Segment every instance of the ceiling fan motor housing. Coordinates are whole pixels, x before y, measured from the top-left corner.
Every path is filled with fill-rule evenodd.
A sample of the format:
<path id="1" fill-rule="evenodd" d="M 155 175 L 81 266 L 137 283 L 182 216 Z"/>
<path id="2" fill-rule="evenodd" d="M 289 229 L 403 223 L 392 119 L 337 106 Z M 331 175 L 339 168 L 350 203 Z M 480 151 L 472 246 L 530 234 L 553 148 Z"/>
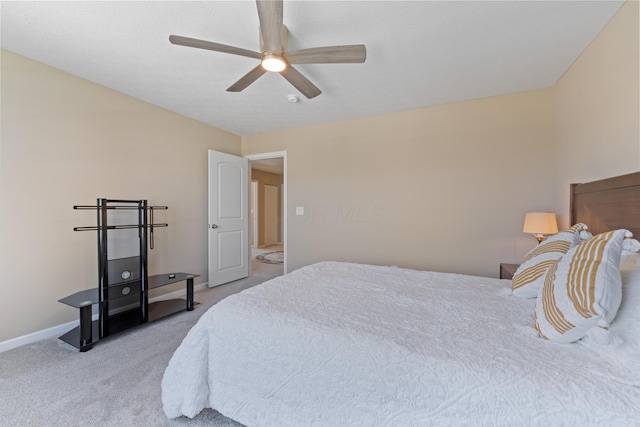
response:
<path id="1" fill-rule="evenodd" d="M 258 27 L 260 52 L 264 55 L 265 54 L 273 54 L 281 56 L 288 50 L 288 30 L 286 26 L 282 24 L 282 47 L 280 52 L 268 52 L 265 47 L 261 29 L 262 28 Z"/>

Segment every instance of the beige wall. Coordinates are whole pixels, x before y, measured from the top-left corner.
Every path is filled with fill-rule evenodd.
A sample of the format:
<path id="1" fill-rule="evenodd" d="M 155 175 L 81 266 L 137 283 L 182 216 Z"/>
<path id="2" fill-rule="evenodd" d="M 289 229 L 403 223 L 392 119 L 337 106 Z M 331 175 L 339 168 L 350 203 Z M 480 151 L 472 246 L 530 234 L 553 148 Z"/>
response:
<path id="1" fill-rule="evenodd" d="M 279 218 L 282 216 L 281 208 L 282 202 L 282 193 L 283 175 L 272 173 L 255 169 L 252 169 L 251 174 L 251 179 L 257 181 L 258 181 L 258 246 L 263 246 L 265 241 L 265 190 L 264 185 L 274 185 L 279 188 L 278 197 L 278 206 L 277 210 Z M 280 219 L 278 222 L 277 230 L 278 236 L 282 236 L 281 223 Z"/>
<path id="2" fill-rule="evenodd" d="M 515 261 L 534 241 L 520 232 L 526 210 L 555 208 L 546 196 L 554 181 L 553 171 L 546 163 L 553 153 L 551 130 L 551 95 L 548 89 L 362 119 L 252 136 L 243 138 L 243 155 L 287 150 L 288 168 L 288 207 L 289 223 L 287 247 L 290 270 L 319 260 L 343 260 L 404 266 L 414 268 L 497 276 L 499 261 Z M 305 207 L 305 216 L 294 216 L 296 205 Z"/>
<path id="3" fill-rule="evenodd" d="M 553 89 L 557 141 L 555 153 L 559 187 L 565 187 L 572 182 L 585 182 L 633 172 L 640 170 L 640 143 L 639 34 L 639 1 L 628 1 L 559 81 Z M 562 213 L 568 212 L 568 199 L 562 194 L 555 194 Z M 568 225 L 568 217 L 565 213 L 561 219 L 562 225 Z"/>
<path id="4" fill-rule="evenodd" d="M 77 311 L 56 301 L 76 291 L 97 286 L 97 245 L 95 232 L 73 232 L 73 226 L 95 225 L 95 211 L 73 211 L 73 204 L 95 204 L 97 198 L 148 199 L 150 204 L 167 205 L 170 209 L 156 213 L 156 221 L 169 223 L 169 227 L 155 230 L 155 250 L 150 251 L 150 273 L 185 271 L 201 274 L 196 283 L 207 281 L 207 149 L 214 149 L 239 155 L 240 137 L 183 117 L 6 51 L 2 51 L 2 99 L 0 225 L 0 342 L 77 319 Z"/>

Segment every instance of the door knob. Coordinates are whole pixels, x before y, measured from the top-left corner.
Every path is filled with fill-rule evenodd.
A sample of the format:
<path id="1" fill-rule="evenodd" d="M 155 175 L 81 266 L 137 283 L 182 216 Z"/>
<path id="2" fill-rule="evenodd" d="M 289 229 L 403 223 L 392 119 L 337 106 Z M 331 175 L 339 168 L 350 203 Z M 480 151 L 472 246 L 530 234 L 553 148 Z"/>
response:
<path id="1" fill-rule="evenodd" d="M 211 224 L 213 225 L 210 225 L 210 228 L 215 229 L 219 227 L 215 224 Z"/>

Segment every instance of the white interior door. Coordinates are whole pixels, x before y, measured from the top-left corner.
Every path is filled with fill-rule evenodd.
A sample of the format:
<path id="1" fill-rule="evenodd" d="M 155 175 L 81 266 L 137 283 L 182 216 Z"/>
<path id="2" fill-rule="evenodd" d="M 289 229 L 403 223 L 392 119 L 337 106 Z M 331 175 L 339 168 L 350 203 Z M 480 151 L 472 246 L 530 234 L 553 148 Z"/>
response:
<path id="1" fill-rule="evenodd" d="M 248 254 L 249 240 L 249 168 L 248 159 L 215 151 L 209 149 L 209 254 L 208 285 L 211 287 L 247 277 L 249 273 L 249 258 Z"/>
<path id="2" fill-rule="evenodd" d="M 265 202 L 264 206 L 265 212 L 264 230 L 265 236 L 265 246 L 273 245 L 278 243 L 278 225 L 280 221 L 278 213 L 278 201 L 279 187 L 274 185 L 267 185 L 264 186 L 265 190 Z"/>

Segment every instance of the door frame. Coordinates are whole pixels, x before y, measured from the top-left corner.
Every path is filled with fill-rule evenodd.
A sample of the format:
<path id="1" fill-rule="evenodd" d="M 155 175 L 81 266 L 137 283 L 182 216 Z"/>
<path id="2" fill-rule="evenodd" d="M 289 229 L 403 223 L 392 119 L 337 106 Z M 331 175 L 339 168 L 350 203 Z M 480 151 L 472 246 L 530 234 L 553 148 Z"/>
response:
<path id="1" fill-rule="evenodd" d="M 251 200 L 250 202 L 250 206 L 253 206 L 253 215 L 251 215 L 250 223 L 250 227 L 252 235 L 252 244 L 250 245 L 251 249 L 259 247 L 259 221 L 258 217 L 259 213 L 258 200 L 259 185 L 259 181 L 257 180 L 250 179 L 250 196 Z"/>
<path id="2" fill-rule="evenodd" d="M 283 233 L 283 249 L 284 253 L 283 270 L 284 275 L 288 273 L 288 217 L 287 200 L 288 202 L 287 193 L 288 182 L 287 173 L 287 151 L 280 151 L 274 152 L 243 155 L 249 160 L 249 165 L 251 170 L 251 160 L 261 160 L 275 158 L 283 158 L 283 190 L 281 195 L 283 208 L 282 211 L 282 221 L 284 222 Z M 249 250 L 249 265 L 251 268 L 251 254 Z M 248 220 L 251 221 L 250 217 Z"/>
<path id="3" fill-rule="evenodd" d="M 281 190 L 280 185 L 268 184 L 264 183 L 264 211 L 263 215 L 264 221 L 263 233 L 264 237 L 264 245 L 267 246 L 279 243 L 282 243 L 281 234 L 278 232 L 281 226 L 282 210 L 278 203 L 278 199 L 282 200 Z M 271 227 L 268 227 L 269 224 L 267 220 L 271 213 L 273 216 L 274 221 L 278 221 L 275 225 L 275 232 L 273 236 L 274 241 L 272 244 L 268 239 L 271 235 L 270 231 L 272 231 Z M 275 190 L 275 199 L 272 197 Z M 280 211 L 280 215 L 276 214 Z"/>

